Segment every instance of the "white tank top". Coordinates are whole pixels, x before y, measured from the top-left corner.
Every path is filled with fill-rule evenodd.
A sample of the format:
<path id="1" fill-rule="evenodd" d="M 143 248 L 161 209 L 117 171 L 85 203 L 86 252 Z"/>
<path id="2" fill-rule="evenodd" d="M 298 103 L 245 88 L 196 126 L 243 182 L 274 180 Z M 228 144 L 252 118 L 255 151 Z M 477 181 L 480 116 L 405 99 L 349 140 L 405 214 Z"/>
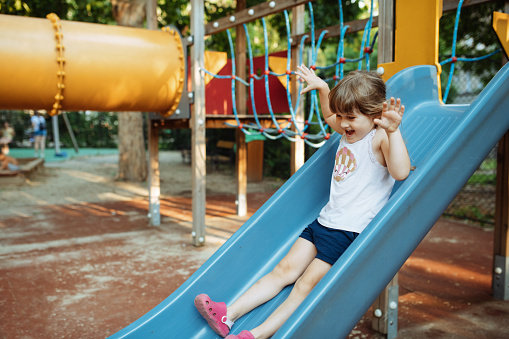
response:
<path id="1" fill-rule="evenodd" d="M 387 202 L 391 193 L 395 181 L 389 173 L 388 169 L 380 164 L 373 153 L 372 142 L 376 130 L 373 130 L 362 139 L 352 144 L 348 142 L 344 136 L 340 139 L 340 143 L 335 158 L 335 164 L 332 175 L 329 201 L 321 210 L 318 221 L 321 225 L 331 228 L 361 233 L 369 223 Z"/>

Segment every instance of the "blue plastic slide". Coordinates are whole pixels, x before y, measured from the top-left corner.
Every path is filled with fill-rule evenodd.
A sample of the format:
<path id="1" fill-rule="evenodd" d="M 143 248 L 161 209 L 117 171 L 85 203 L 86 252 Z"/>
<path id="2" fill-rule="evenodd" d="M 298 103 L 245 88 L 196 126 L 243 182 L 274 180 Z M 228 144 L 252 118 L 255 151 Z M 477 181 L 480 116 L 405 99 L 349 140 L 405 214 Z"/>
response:
<path id="1" fill-rule="evenodd" d="M 375 299 L 404 263 L 425 236 L 448 205 L 509 127 L 509 64 L 505 65 L 471 105 L 442 105 L 438 97 L 436 68 L 431 66 L 418 66 L 401 71 L 387 82 L 390 96 L 400 97 L 406 108 L 401 128 L 415 169 L 405 181 L 397 184 L 389 201 L 361 235 L 354 242 L 273 338 L 342 338 L 348 335 Z M 315 219 L 328 198 L 331 173 L 339 138 L 336 134 L 250 218 L 220 249 L 176 291 L 146 315 L 114 335 L 110 338 L 219 338 L 208 326 L 195 309 L 193 302 L 195 296 L 206 292 L 213 300 L 231 303 L 257 280 L 271 270 L 287 252 L 304 227 Z M 291 289 L 286 288 L 276 298 L 254 310 L 237 321 L 231 333 L 237 333 L 244 329 L 251 329 L 263 321 L 286 297 Z"/>

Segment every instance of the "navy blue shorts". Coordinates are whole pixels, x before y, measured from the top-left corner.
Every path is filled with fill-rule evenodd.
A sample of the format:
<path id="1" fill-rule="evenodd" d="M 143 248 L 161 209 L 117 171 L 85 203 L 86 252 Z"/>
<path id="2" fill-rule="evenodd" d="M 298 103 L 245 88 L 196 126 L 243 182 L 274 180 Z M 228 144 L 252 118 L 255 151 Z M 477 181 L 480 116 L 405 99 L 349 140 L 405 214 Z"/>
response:
<path id="1" fill-rule="evenodd" d="M 323 226 L 316 220 L 315 220 L 305 228 L 300 237 L 309 241 L 314 244 L 317 250 L 316 258 L 333 265 L 349 246 L 357 237 L 359 233 L 330 228 Z"/>

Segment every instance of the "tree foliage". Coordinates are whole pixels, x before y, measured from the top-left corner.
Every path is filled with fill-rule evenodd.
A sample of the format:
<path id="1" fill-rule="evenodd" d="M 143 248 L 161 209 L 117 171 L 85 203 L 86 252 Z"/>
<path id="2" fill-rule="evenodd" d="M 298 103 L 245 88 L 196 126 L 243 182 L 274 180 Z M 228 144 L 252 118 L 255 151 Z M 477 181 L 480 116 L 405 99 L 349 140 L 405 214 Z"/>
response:
<path id="1" fill-rule="evenodd" d="M 56 1 L 48 0 L 0 0 L 0 14 L 6 14 L 45 18 L 48 13 L 55 13 L 62 19 L 75 21 L 96 23 L 109 24 L 115 23 L 112 14 L 112 10 L 110 1 L 98 0 L 60 0 Z"/>
<path id="2" fill-rule="evenodd" d="M 49 13 L 54 12 L 63 20 L 69 20 L 107 24 L 115 24 L 110 0 L 0 0 L 0 14 L 6 14 L 39 17 L 44 17 Z M 456 55 L 469 57 L 483 55 L 500 47 L 491 27 L 491 11 L 503 9 L 504 0 L 497 0 L 486 4 L 462 8 L 458 33 L 458 44 Z M 74 113 L 69 116 L 80 146 L 101 147 L 114 145 L 117 141 L 115 134 L 117 129 L 116 115 L 107 113 Z M 189 0 L 158 0 L 158 23 L 160 27 L 170 25 L 177 27 L 184 36 L 189 35 L 191 5 Z M 339 24 L 339 6 L 337 0 L 317 0 L 312 2 L 315 25 L 317 29 Z M 269 52 L 286 50 L 286 41 L 287 35 L 284 15 L 280 13 L 266 18 L 269 35 Z M 448 12 L 443 15 L 440 24 L 440 60 L 450 57 L 451 51 L 455 12 Z M 236 0 L 214 0 L 205 2 L 205 22 L 211 22 L 235 12 Z M 500 67 L 500 53 L 484 62 L 469 63 L 472 70 L 485 84 Z M 348 21 L 367 17 L 369 1 L 351 0 L 343 0 L 344 21 Z M 261 19 L 248 24 L 249 32 L 255 55 L 262 55 L 264 51 L 263 32 Z M 338 38 L 325 39 L 320 50 L 318 65 L 326 65 L 333 63 L 336 57 Z M 189 143 L 189 134 L 183 130 L 178 132 L 171 130 L 161 133 L 162 146 L 168 149 L 179 147 L 174 144 Z M 230 52 L 226 33 L 222 32 L 206 39 L 206 49 Z M 273 154 L 279 158 L 277 165 L 275 159 L 267 161 L 278 168 L 285 167 L 280 161 L 290 161 L 279 155 L 287 152 L 288 145 L 282 142 L 266 142 L 273 151 L 267 151 L 266 154 Z M 354 58 L 358 56 L 362 33 L 347 35 L 345 50 L 346 58 Z M 20 119 L 6 116 L 7 112 L 0 111 L 0 117 L 19 123 Z M 217 130 L 208 132 L 207 137 L 214 141 L 213 133 L 219 133 L 221 138 L 227 137 Z M 265 0 L 247 0 L 247 7 L 257 5 Z M 376 47 L 371 57 L 373 69 L 376 64 Z M 66 133 L 62 131 L 61 140 L 69 147 Z M 309 31 L 309 8 L 306 4 L 307 30 Z M 458 62 L 456 66 L 457 71 L 468 66 Z M 358 64 L 347 64 L 346 70 L 356 68 Z M 444 66 L 443 74 L 447 74 L 448 66 Z M 235 40 L 235 29 L 231 29 L 232 36 Z M 20 138 L 24 134 L 19 132 L 16 138 Z M 15 130 L 22 131 L 27 125 Z M 274 175 L 283 175 L 276 171 Z M 65 132 L 65 125 L 60 128 Z M 450 95 L 455 94 L 453 89 Z M 233 132 L 229 137 L 233 138 Z M 447 77 L 443 76 L 442 81 Z"/>

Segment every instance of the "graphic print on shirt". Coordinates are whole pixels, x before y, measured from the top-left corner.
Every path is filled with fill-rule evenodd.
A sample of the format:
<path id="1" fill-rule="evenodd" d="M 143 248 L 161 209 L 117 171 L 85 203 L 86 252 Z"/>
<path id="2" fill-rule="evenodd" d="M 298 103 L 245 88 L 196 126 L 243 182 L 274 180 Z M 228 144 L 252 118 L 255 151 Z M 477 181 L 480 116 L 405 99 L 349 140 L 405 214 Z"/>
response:
<path id="1" fill-rule="evenodd" d="M 338 151 L 336 155 L 334 171 L 334 179 L 339 182 L 345 179 L 347 175 L 353 172 L 357 169 L 357 163 L 353 153 L 346 147 L 344 147 Z"/>

